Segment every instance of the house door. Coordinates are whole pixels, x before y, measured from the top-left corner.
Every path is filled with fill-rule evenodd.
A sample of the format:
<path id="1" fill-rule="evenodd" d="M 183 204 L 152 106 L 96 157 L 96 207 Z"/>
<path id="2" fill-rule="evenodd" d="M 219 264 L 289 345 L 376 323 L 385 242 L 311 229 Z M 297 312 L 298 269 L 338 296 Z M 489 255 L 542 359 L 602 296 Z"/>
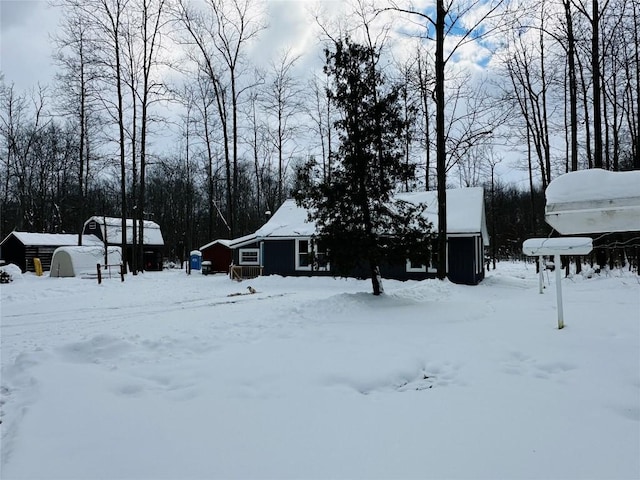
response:
<path id="1" fill-rule="evenodd" d="M 161 270 L 161 259 L 159 253 L 155 251 L 149 250 L 144 250 L 144 269 L 147 271 L 157 271 Z"/>
<path id="2" fill-rule="evenodd" d="M 477 283 L 475 274 L 476 268 L 476 251 L 474 237 L 451 237 L 448 239 L 449 249 L 449 256 L 448 261 L 449 269 L 448 276 L 451 281 L 455 283 L 473 285 Z"/>

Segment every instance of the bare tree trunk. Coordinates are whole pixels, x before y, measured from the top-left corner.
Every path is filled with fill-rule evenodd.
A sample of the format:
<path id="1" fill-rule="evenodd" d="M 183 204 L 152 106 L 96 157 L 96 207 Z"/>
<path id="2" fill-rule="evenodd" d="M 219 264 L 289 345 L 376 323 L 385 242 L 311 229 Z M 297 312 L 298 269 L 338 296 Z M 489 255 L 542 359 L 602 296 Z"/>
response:
<path id="1" fill-rule="evenodd" d="M 157 65 L 157 57 L 160 37 L 166 0 L 159 0 L 154 11 L 150 13 L 151 0 L 143 0 L 142 23 L 143 63 L 143 78 L 141 106 L 140 158 L 140 187 L 138 205 L 139 235 L 139 248 L 140 270 L 145 271 L 144 256 L 144 226 L 146 202 L 146 180 L 147 158 L 147 135 L 149 124 L 149 105 L 151 100 L 150 96 L 154 87 L 151 76 L 153 67 Z M 151 31 L 148 30 L 151 21 Z"/>
<path id="2" fill-rule="evenodd" d="M 261 188 L 262 184 L 261 173 L 259 158 L 258 128 L 256 109 L 256 104 L 257 100 L 254 95 L 251 100 L 252 133 L 254 170 L 256 182 L 256 204 L 257 212 L 261 212 L 261 199 L 262 193 Z"/>
<path id="3" fill-rule="evenodd" d="M 130 135 L 131 151 L 131 175 L 132 179 L 131 190 L 131 198 L 133 205 L 131 218 L 132 222 L 131 251 L 130 265 L 132 274 L 137 276 L 138 272 L 137 226 L 138 213 L 137 181 L 138 183 L 137 153 L 138 105 L 137 87 L 138 79 L 138 66 L 136 62 L 135 41 L 134 35 L 129 24 L 129 29 L 125 32 L 128 50 L 129 72 L 129 86 L 131 97 L 131 131 Z"/>
<path id="4" fill-rule="evenodd" d="M 541 16 L 540 43 L 540 57 L 541 67 L 542 95 L 541 135 L 541 141 L 543 145 L 545 170 L 545 178 L 546 182 L 542 182 L 544 186 L 548 185 L 551 181 L 551 158 L 549 132 L 549 125 L 547 107 L 547 87 L 548 89 L 545 61 L 544 23 L 544 17 L 545 13 L 543 12 Z M 543 10 L 544 8 L 544 1 L 543 3 Z"/>
<path id="5" fill-rule="evenodd" d="M 430 118 L 429 99 L 430 97 L 427 85 L 426 68 L 424 72 L 420 52 L 418 52 L 418 76 L 420 95 L 424 118 L 424 137 L 425 159 L 425 190 L 430 191 L 430 180 L 429 176 L 431 168 L 431 152 L 430 145 L 431 141 L 430 136 Z"/>
<path id="6" fill-rule="evenodd" d="M 580 75 L 582 91 L 585 131 L 585 145 L 588 167 L 589 168 L 593 168 L 593 161 L 592 140 L 590 120 L 591 115 L 588 103 L 588 85 L 584 75 L 584 69 L 579 55 L 577 55 L 576 59 L 578 63 L 578 71 Z"/>
<path id="7" fill-rule="evenodd" d="M 107 65 L 112 71 L 109 76 L 109 81 L 114 81 L 116 88 L 116 109 L 115 116 L 117 120 L 120 168 L 121 212 L 121 240 L 124 269 L 125 274 L 127 270 L 128 253 L 127 248 L 127 207 L 126 184 L 126 141 L 124 115 L 125 107 L 124 103 L 121 37 L 122 19 L 127 0 L 97 0 L 101 10 L 106 16 L 106 22 L 102 22 L 99 18 L 95 19 L 101 27 L 101 34 L 109 38 L 112 57 Z M 99 13 L 88 9 L 88 15 L 96 15 Z M 89 4 L 84 8 L 91 9 L 93 4 Z"/>
<path id="8" fill-rule="evenodd" d="M 640 13 L 637 2 L 630 2 L 633 6 L 633 29 L 635 41 L 635 50 L 634 54 L 636 71 L 635 69 L 636 87 L 636 119 L 635 138 L 632 139 L 633 150 L 633 166 L 634 170 L 640 170 L 640 25 Z M 640 275 L 640 270 L 637 271 Z"/>
<path id="9" fill-rule="evenodd" d="M 593 81 L 593 98 L 594 120 L 594 168 L 603 168 L 602 122 L 601 103 L 600 57 L 599 50 L 599 27 L 600 17 L 599 4 L 598 0 L 592 0 L 592 16 L 591 20 L 592 26 L 592 45 L 591 62 Z"/>
<path id="10" fill-rule="evenodd" d="M 571 0 L 563 0 L 567 32 L 567 52 L 568 60 L 569 92 L 570 114 L 570 129 L 571 133 L 570 148 L 570 171 L 577 171 L 578 167 L 578 140 L 577 135 L 578 131 L 577 108 L 577 87 L 575 58 L 576 54 L 575 43 L 575 39 L 573 29 L 573 19 L 571 11 Z"/>
<path id="11" fill-rule="evenodd" d="M 444 0 L 437 0 L 437 7 L 435 27 L 436 33 L 435 76 L 436 111 L 436 155 L 438 210 L 438 254 L 437 277 L 442 280 L 446 278 L 447 252 L 446 183 L 445 103 L 445 77 L 444 72 L 445 64 L 444 59 L 445 21 L 446 11 L 444 5 Z"/>

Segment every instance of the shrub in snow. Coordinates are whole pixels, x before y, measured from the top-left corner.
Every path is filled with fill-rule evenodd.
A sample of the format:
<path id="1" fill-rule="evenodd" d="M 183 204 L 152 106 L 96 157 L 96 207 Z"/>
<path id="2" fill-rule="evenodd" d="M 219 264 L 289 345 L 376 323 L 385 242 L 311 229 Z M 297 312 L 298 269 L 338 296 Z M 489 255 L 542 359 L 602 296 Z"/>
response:
<path id="1" fill-rule="evenodd" d="M 14 264 L 7 264 L 0 267 L 0 283 L 5 284 L 11 282 L 16 278 L 20 278 L 22 275 L 21 268 Z"/>

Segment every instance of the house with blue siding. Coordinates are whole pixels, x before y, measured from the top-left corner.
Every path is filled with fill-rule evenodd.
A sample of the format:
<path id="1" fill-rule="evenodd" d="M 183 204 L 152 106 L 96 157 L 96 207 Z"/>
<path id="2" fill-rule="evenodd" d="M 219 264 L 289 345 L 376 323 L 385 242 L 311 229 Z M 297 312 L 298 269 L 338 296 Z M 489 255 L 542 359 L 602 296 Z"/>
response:
<path id="1" fill-rule="evenodd" d="M 307 210 L 298 206 L 294 200 L 287 200 L 282 205 L 264 225 L 254 233 L 231 241 L 229 245 L 233 254 L 232 277 L 240 278 L 259 275 L 305 276 L 333 275 L 329 257 L 316 240 L 316 223 L 309 222 Z M 482 187 L 447 189 L 447 276 L 452 282 L 473 285 L 478 284 L 484 277 L 484 249 L 489 243 L 484 204 L 484 193 Z M 436 277 L 435 260 L 439 252 L 434 251 L 430 265 L 415 265 L 408 260 L 400 265 L 380 265 L 383 278 L 403 280 L 419 280 Z M 435 191 L 396 194 L 395 199 L 417 204 L 422 203 L 428 205 L 424 216 L 437 230 L 438 220 L 438 208 L 437 195 Z M 354 272 L 353 277 L 359 277 L 358 272 Z"/>

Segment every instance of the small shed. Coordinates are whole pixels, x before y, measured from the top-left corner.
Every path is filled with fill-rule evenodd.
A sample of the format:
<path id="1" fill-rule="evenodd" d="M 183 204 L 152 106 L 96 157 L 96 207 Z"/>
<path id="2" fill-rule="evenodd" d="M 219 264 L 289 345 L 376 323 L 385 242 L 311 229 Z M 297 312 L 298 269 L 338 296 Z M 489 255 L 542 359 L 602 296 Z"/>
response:
<path id="1" fill-rule="evenodd" d="M 94 246 L 67 246 L 59 247 L 54 251 L 51 262 L 50 277 L 76 277 L 84 275 L 97 273 L 97 264 L 102 265 L 104 269 L 108 266 L 120 265 L 122 262 L 122 252 L 120 247 L 111 246 L 107 248 L 107 257 L 105 265 L 105 255 L 103 246 L 96 245 Z"/>
<path id="2" fill-rule="evenodd" d="M 44 271 L 49 271 L 53 254 L 56 249 L 61 246 L 72 246 L 78 244 L 78 234 L 58 234 L 25 232 L 13 231 L 3 239 L 0 245 L 0 258 L 8 264 L 14 264 L 18 266 L 22 272 L 35 272 L 33 258 L 39 258 Z M 83 235 L 82 241 L 84 245 L 101 245 L 101 242 L 94 235 Z"/>
<path id="3" fill-rule="evenodd" d="M 211 273 L 228 273 L 230 264 L 232 263 L 232 251 L 230 247 L 231 240 L 223 239 L 218 239 L 203 246 L 199 249 L 202 253 L 202 260 L 211 262 Z"/>
<path id="4" fill-rule="evenodd" d="M 143 261 L 144 269 L 150 271 L 157 271 L 162 270 L 163 262 L 164 241 L 160 227 L 157 223 L 147 220 L 142 221 L 136 221 L 136 228 L 138 236 L 142 225 L 143 237 L 142 241 L 144 254 Z M 85 222 L 83 229 L 83 234 L 92 234 L 110 246 L 118 246 L 122 247 L 122 218 L 98 216 L 93 216 Z M 126 219 L 126 243 L 124 252 L 126 260 L 133 258 L 134 219 Z"/>

